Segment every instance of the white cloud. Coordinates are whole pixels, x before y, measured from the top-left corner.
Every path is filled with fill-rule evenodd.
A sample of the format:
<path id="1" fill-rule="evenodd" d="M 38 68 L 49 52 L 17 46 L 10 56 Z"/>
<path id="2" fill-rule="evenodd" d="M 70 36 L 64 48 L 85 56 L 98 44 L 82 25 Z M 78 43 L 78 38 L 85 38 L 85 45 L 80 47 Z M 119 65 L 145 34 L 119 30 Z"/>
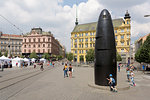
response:
<path id="1" fill-rule="evenodd" d="M 70 43 L 70 39 L 71 33 L 75 25 L 76 7 L 75 3 L 73 6 L 67 6 L 69 5 L 62 6 L 63 0 L 11 0 L 4 0 L 2 3 L 2 0 L 0 2 L 0 13 L 16 25 L 25 32 L 29 32 L 33 27 L 40 27 L 45 31 L 51 31 L 54 35 L 57 39 L 58 38 L 61 43 L 66 46 L 68 52 L 69 51 L 71 47 Z M 112 0 L 114 1 L 108 0 L 89 0 L 86 2 L 82 2 L 78 5 L 77 9 L 78 9 L 79 24 L 92 22 L 97 21 L 100 13 L 102 9 L 107 8 L 115 18 L 117 18 L 121 16 L 124 17 L 125 12 L 128 8 L 130 15 L 131 13 L 132 29 L 132 36 L 135 37 L 140 33 L 148 33 L 149 31 L 148 25 L 150 25 L 150 18 L 148 19 L 144 18 L 143 15 L 149 13 L 150 5 L 148 1 L 147 3 L 147 0 L 142 1 L 140 0 L 132 0 L 122 0 Z M 1 22 L 0 28 L 3 32 L 10 33 L 10 32 L 15 33 L 20 33 L 14 27 L 7 23 L 4 19 L 0 18 L 0 24 Z"/>

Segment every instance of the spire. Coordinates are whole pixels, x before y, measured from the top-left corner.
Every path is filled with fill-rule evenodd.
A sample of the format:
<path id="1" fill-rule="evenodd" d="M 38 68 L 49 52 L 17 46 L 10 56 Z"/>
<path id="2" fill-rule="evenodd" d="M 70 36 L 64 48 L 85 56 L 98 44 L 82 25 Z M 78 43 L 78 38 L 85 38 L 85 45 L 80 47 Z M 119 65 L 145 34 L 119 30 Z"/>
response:
<path id="1" fill-rule="evenodd" d="M 127 9 L 124 19 L 130 18 L 129 19 L 131 18 L 129 12 L 128 14 L 128 10 Z"/>
<path id="2" fill-rule="evenodd" d="M 78 21 L 77 12 L 77 0 L 76 1 L 76 20 L 75 25 L 78 25 Z"/>

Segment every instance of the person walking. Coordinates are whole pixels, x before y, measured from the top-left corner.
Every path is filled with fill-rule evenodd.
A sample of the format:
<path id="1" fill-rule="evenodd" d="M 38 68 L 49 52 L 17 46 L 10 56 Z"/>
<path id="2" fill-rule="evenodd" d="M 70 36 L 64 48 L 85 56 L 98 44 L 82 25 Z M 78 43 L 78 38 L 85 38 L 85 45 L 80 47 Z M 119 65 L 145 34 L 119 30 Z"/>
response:
<path id="1" fill-rule="evenodd" d="M 120 72 L 121 63 L 120 65 L 119 63 L 118 68 L 118 72 Z"/>
<path id="2" fill-rule="evenodd" d="M 144 75 L 145 73 L 145 68 L 144 63 L 142 67 L 143 73 Z"/>
<path id="3" fill-rule="evenodd" d="M 40 65 L 42 66 L 40 68 L 42 72 L 44 70 L 43 66 L 43 62 L 42 61 Z"/>
<path id="4" fill-rule="evenodd" d="M 66 63 L 63 69 L 64 71 L 64 79 L 67 75 L 68 78 L 68 72 L 67 74 L 68 70 L 67 65 Z"/>
<path id="5" fill-rule="evenodd" d="M 72 78 L 72 67 L 70 63 L 69 70 L 69 77 Z"/>
<path id="6" fill-rule="evenodd" d="M 137 86 L 136 85 L 134 81 L 135 74 L 134 73 L 132 69 L 131 72 L 131 79 L 133 86 Z"/>
<path id="7" fill-rule="evenodd" d="M 110 77 L 106 79 L 109 81 L 108 83 L 110 87 L 110 91 L 117 92 L 117 89 L 115 88 L 116 82 L 115 84 L 115 79 L 113 77 L 111 73 L 109 76 Z"/>
<path id="8" fill-rule="evenodd" d="M 126 69 L 128 70 L 126 71 L 127 73 L 127 77 L 129 83 L 130 81 L 130 69 Z"/>

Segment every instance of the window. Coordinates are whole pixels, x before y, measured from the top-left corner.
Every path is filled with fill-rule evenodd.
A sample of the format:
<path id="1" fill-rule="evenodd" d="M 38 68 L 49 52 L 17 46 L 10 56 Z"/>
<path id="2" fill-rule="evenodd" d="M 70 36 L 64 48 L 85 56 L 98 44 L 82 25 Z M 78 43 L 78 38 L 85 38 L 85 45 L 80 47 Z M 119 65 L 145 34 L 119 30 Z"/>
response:
<path id="1" fill-rule="evenodd" d="M 81 54 L 81 50 L 79 50 L 80 55 Z"/>
<path id="2" fill-rule="evenodd" d="M 84 39 L 87 41 L 85 42 L 88 42 L 88 38 Z"/>
<path id="3" fill-rule="evenodd" d="M 86 50 L 86 54 L 88 51 L 89 50 Z"/>
<path id="4" fill-rule="evenodd" d="M 34 43 L 33 47 L 35 48 L 36 47 Z"/>
<path id="5" fill-rule="evenodd" d="M 86 47 L 88 47 L 88 44 L 85 44 Z"/>
<path id="6" fill-rule="evenodd" d="M 75 45 L 75 48 L 77 48 L 77 45 Z"/>
<path id="7" fill-rule="evenodd" d="M 85 33 L 85 36 L 88 36 L 88 33 Z"/>
<path id="8" fill-rule="evenodd" d="M 81 34 L 79 34 L 79 37 L 81 37 Z"/>
<path id="9" fill-rule="evenodd" d="M 93 44 L 93 47 L 95 47 L 95 44 Z"/>
<path id="10" fill-rule="evenodd" d="M 84 53 L 83 49 L 82 51 L 82 55 Z"/>
<path id="11" fill-rule="evenodd" d="M 124 52 L 124 49 L 121 49 L 121 52 Z"/>
<path id="12" fill-rule="evenodd" d="M 17 40 L 16 43 L 17 45 Z"/>
<path id="13" fill-rule="evenodd" d="M 82 41 L 83 43 L 83 38 Z"/>
<path id="14" fill-rule="evenodd" d="M 83 49 L 83 45 L 82 43 L 82 47 Z"/>
<path id="15" fill-rule="evenodd" d="M 36 42 L 34 37 L 33 41 Z"/>
<path id="16" fill-rule="evenodd" d="M 26 39 L 23 40 L 26 42 Z"/>
<path id="17" fill-rule="evenodd" d="M 45 53 L 45 49 L 43 49 L 43 53 Z"/>
<path id="18" fill-rule="evenodd" d="M 26 48 L 26 45 L 24 45 L 24 48 Z"/>
<path id="19" fill-rule="evenodd" d="M 45 42 L 45 38 L 43 38 L 43 42 Z"/>
<path id="20" fill-rule="evenodd" d="M 32 51 L 35 52 L 35 49 Z"/>
<path id="21" fill-rule="evenodd" d="M 79 42 L 81 42 L 81 39 L 79 39 Z"/>
<path id="22" fill-rule="evenodd" d="M 128 24 L 129 24 L 128 20 L 127 23 Z"/>
<path id="23" fill-rule="evenodd" d="M 3 41 L 1 41 L 1 44 L 3 44 Z"/>
<path id="24" fill-rule="evenodd" d="M 115 36 L 115 39 L 117 39 L 117 36 Z"/>
<path id="25" fill-rule="evenodd" d="M 50 53 L 50 49 L 48 49 L 48 53 Z"/>
<path id="26" fill-rule="evenodd" d="M 50 38 L 48 38 L 48 42 L 50 42 Z"/>
<path id="27" fill-rule="evenodd" d="M 48 44 L 48 47 L 50 47 L 50 44 Z"/>
<path id="28" fill-rule="evenodd" d="M 93 35 L 91 31 L 90 35 L 92 36 Z"/>
<path id="29" fill-rule="evenodd" d="M 29 39 L 29 42 L 31 42 L 31 39 Z"/>
<path id="30" fill-rule="evenodd" d="M 31 46 L 32 45 L 29 45 L 29 49 Z"/>
<path id="31" fill-rule="evenodd" d="M 31 50 L 29 50 L 29 53 L 31 53 Z"/>
<path id="32" fill-rule="evenodd" d="M 39 37 L 38 42 L 40 42 L 40 38 Z"/>
<path id="33" fill-rule="evenodd" d="M 90 38 L 90 41 L 92 41 L 92 38 Z"/>
<path id="34" fill-rule="evenodd" d="M 129 35 L 127 35 L 127 40 L 129 37 Z"/>
<path id="35" fill-rule="evenodd" d="M 127 32 L 129 32 L 129 28 L 127 28 Z"/>
<path id="36" fill-rule="evenodd" d="M 75 39 L 75 43 L 77 43 L 77 39 Z"/>
<path id="37" fill-rule="evenodd" d="M 45 47 L 45 44 L 43 44 L 43 47 Z"/>
<path id="38" fill-rule="evenodd" d="M 79 46 L 81 49 L 81 44 Z"/>
<path id="39" fill-rule="evenodd" d="M 77 37 L 77 34 L 75 34 L 75 37 Z"/>
<path id="40" fill-rule="evenodd" d="M 17 46 L 14 48 L 17 49 Z"/>
<path id="41" fill-rule="evenodd" d="M 38 47 L 40 47 L 40 44 L 38 44 Z"/>
<path id="42" fill-rule="evenodd" d="M 6 44 L 6 41 L 4 41 L 4 44 Z"/>
<path id="43" fill-rule="evenodd" d="M 121 39 L 124 39 L 124 35 L 121 35 Z"/>
<path id="44" fill-rule="evenodd" d="M 128 46 L 130 44 L 128 40 L 127 43 Z"/>
<path id="45" fill-rule="evenodd" d="M 82 36 L 83 38 L 83 34 L 82 32 Z"/>
<path id="46" fill-rule="evenodd" d="M 75 50 L 75 54 L 77 54 L 77 50 Z"/>
<path id="47" fill-rule="evenodd" d="M 124 32 L 124 29 L 121 29 L 121 32 Z"/>
<path id="48" fill-rule="evenodd" d="M 92 44 L 90 44 L 90 47 L 92 47 Z"/>
<path id="49" fill-rule="evenodd" d="M 124 42 L 121 42 L 122 47 L 124 44 Z"/>
<path id="50" fill-rule="evenodd" d="M 25 54 L 26 53 L 26 49 L 24 49 Z"/>
<path id="51" fill-rule="evenodd" d="M 115 30 L 115 33 L 117 33 L 117 30 Z"/>

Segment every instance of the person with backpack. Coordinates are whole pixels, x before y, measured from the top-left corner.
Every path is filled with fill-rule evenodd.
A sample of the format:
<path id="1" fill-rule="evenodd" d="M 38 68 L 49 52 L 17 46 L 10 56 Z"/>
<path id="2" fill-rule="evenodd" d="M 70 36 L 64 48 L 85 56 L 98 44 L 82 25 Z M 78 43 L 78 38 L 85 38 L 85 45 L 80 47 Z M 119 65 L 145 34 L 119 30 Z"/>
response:
<path id="1" fill-rule="evenodd" d="M 110 85 L 110 91 L 117 92 L 117 89 L 115 88 L 116 82 L 115 84 L 115 80 L 112 75 L 111 73 L 109 76 L 110 77 L 106 79 L 110 82 L 107 83 Z"/>

